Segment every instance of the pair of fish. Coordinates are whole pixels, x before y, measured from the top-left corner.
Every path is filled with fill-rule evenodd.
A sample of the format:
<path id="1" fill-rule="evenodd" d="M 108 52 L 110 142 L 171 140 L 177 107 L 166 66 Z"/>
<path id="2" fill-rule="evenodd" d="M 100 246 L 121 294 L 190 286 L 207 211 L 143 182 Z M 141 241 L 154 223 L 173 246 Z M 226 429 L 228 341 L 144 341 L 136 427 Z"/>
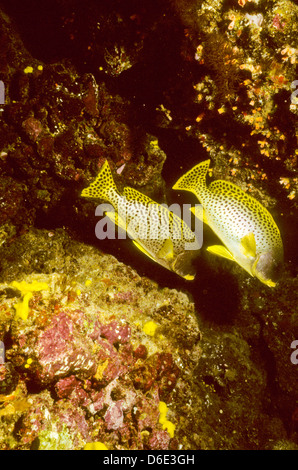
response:
<path id="1" fill-rule="evenodd" d="M 207 187 L 206 178 L 210 163 L 210 159 L 198 164 L 179 179 L 172 189 L 190 191 L 196 195 L 201 205 L 191 209 L 197 218 L 203 220 L 216 234 L 223 244 L 211 246 L 206 249 L 210 252 L 236 262 L 252 276 L 257 278 L 263 283 L 270 287 L 274 287 L 277 274 L 283 261 L 283 246 L 279 230 L 270 213 L 255 199 L 230 182 L 222 180 L 216 180 Z M 101 198 L 110 202 L 117 211 L 115 214 L 106 214 L 118 225 L 128 231 L 136 246 L 153 260 L 186 279 L 191 281 L 195 277 L 192 265 L 193 260 L 200 246 L 195 234 L 191 230 L 179 217 L 141 193 L 132 188 L 124 188 L 123 195 L 118 194 L 109 166 L 106 160 L 95 181 L 87 188 L 83 189 L 82 196 L 89 198 Z M 140 237 L 140 233 L 128 228 L 132 219 L 141 224 L 144 219 L 149 227 L 154 223 L 158 227 L 160 235 L 157 240 L 146 236 Z M 185 242 L 191 242 L 197 247 L 193 250 L 185 250 Z M 163 238 L 163 226 L 166 220 L 168 224 L 168 236 Z"/>

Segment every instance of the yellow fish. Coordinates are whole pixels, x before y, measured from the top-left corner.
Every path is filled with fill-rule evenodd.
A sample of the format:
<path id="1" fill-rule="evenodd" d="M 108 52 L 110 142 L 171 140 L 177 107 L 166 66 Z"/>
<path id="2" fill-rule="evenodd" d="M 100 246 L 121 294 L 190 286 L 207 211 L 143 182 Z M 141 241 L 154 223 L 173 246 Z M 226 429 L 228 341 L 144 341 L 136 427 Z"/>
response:
<path id="1" fill-rule="evenodd" d="M 107 211 L 106 216 L 116 224 L 127 232 L 136 247 L 156 262 L 187 280 L 193 280 L 195 276 L 192 262 L 201 246 L 197 237 L 178 215 L 173 213 L 166 207 L 155 202 L 145 195 L 130 187 L 125 187 L 121 196 L 117 189 L 108 163 L 106 160 L 97 177 L 93 183 L 82 191 L 81 196 L 88 198 L 99 198 L 108 201 L 116 211 Z"/>
<path id="2" fill-rule="evenodd" d="M 213 181 L 207 188 L 206 177 L 209 168 L 210 160 L 206 160 L 198 164 L 179 179 L 173 187 L 173 189 L 190 191 L 197 196 L 202 206 L 197 206 L 191 209 L 194 214 L 208 224 L 225 245 L 218 245 L 207 247 L 208 251 L 236 262 L 252 276 L 256 277 L 267 286 L 274 287 L 277 275 L 283 262 L 283 244 L 279 230 L 272 216 L 258 201 L 235 185 L 227 181 L 221 180 Z"/>

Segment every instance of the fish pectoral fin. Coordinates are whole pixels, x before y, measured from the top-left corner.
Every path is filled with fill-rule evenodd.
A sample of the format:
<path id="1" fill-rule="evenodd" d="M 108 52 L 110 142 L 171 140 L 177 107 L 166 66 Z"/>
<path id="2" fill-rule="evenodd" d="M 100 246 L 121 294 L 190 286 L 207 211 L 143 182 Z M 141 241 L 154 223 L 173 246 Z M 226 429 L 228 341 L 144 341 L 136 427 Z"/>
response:
<path id="1" fill-rule="evenodd" d="M 116 225 L 122 230 L 128 234 L 130 238 L 134 239 L 136 236 L 136 234 L 130 229 L 129 224 L 126 224 L 124 220 L 121 218 L 117 212 L 109 211 L 111 212 L 106 212 L 105 215 Z"/>
<path id="2" fill-rule="evenodd" d="M 158 261 L 145 249 L 145 248 L 136 241 L 134 240 L 132 240 L 133 244 L 142 252 L 151 259 L 156 262 Z"/>
<path id="3" fill-rule="evenodd" d="M 167 261 L 169 261 L 173 260 L 174 254 L 174 250 L 173 243 L 171 239 L 166 239 L 158 253 L 158 257 Z"/>
<path id="4" fill-rule="evenodd" d="M 205 212 L 202 205 L 195 205 L 195 207 L 193 207 L 190 209 L 191 211 L 195 216 L 197 218 L 207 225 L 208 225 L 208 222 L 205 215 Z"/>
<path id="5" fill-rule="evenodd" d="M 209 252 L 217 255 L 230 260 L 235 261 L 235 259 L 229 250 L 222 245 L 214 245 L 208 247 L 207 250 Z"/>
<path id="6" fill-rule="evenodd" d="M 240 250 L 247 258 L 250 257 L 256 258 L 256 244 L 255 237 L 253 232 L 250 232 L 241 239 L 240 246 Z"/>
<path id="7" fill-rule="evenodd" d="M 186 274 L 188 275 L 184 275 L 183 278 L 187 280 L 191 281 L 195 279 L 195 275 L 194 275 Z"/>
<path id="8" fill-rule="evenodd" d="M 270 280 L 268 280 L 264 282 L 267 286 L 271 287 L 275 287 L 276 285 L 276 283 Z"/>

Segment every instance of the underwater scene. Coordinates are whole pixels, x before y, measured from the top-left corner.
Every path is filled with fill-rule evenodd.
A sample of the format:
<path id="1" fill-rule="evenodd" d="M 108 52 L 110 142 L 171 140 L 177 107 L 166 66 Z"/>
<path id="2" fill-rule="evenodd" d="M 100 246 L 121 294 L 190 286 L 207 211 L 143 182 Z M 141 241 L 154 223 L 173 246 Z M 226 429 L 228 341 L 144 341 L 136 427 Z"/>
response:
<path id="1" fill-rule="evenodd" d="M 298 450 L 298 145 L 298 4 L 293 0 L 40 0 L 0 0 L 0 450 L 71 450 L 140 451 L 186 452 L 204 450 Z"/>

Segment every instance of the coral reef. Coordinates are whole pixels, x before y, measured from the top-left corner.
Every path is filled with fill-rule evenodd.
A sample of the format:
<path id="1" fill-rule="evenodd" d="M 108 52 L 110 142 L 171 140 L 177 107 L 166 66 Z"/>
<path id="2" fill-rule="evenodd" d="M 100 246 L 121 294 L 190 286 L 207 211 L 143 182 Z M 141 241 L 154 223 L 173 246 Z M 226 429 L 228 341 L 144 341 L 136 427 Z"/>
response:
<path id="1" fill-rule="evenodd" d="M 2 0 L 0 12 L 0 83 L 5 85 L 5 104 L 0 103 L 0 340 L 4 346 L 5 360 L 0 359 L 0 449 L 194 450 L 199 449 L 298 449 L 298 365 L 291 362 L 291 343 L 298 338 L 297 307 L 297 129 L 297 28 L 298 8 L 293 0 L 272 1 L 174 0 L 111 2 L 45 0 L 38 7 L 33 0 L 25 2 Z M 193 203 L 193 199 L 170 189 L 177 178 L 195 164 L 211 157 L 210 176 L 227 179 L 253 195 L 272 213 L 281 231 L 285 249 L 285 268 L 278 286 L 272 291 L 247 275 L 239 266 L 206 254 L 205 245 L 215 237 L 206 226 L 204 230 L 204 246 L 196 263 L 197 279 L 189 283 L 165 271 L 136 251 L 129 240 L 95 240 L 95 204 L 80 197 L 81 190 L 90 184 L 106 159 L 109 163 L 118 188 L 131 185 L 160 203 Z"/>
<path id="2" fill-rule="evenodd" d="M 71 241 L 62 230 L 49 239 L 47 232 L 34 231 L 22 236 L 8 250 L 18 250 L 17 245 L 29 244 L 34 249 L 48 251 L 47 259 L 43 259 L 43 271 L 38 274 L 32 264 L 24 280 L 1 285 L 1 323 L 5 332 L 3 340 L 13 346 L 6 348 L 6 360 L 0 377 L 1 403 L 0 417 L 4 431 L 1 440 L 1 448 L 80 449 L 90 442 L 103 442 L 111 449 L 168 449 L 171 445 L 177 448 L 179 412 L 170 405 L 161 412 L 159 403 L 171 403 L 174 390 L 181 376 L 192 369 L 199 355 L 197 340 L 200 334 L 193 306 L 185 294 L 167 289 L 162 290 L 110 256 L 101 254 L 96 250 Z M 27 317 L 19 316 L 15 298 L 20 295 L 20 290 L 32 292 Z M 173 306 L 170 319 L 154 321 L 157 327 L 154 333 L 146 327 L 162 305 Z M 189 352 L 186 357 L 182 348 L 175 340 L 176 331 L 183 328 Z M 15 265 L 3 266 L 2 274 L 6 281 L 15 276 Z M 167 338 L 168 321 L 173 322 L 177 315 L 181 320 L 173 325 L 171 337 Z M 18 440 L 7 430 L 18 422 Z M 53 266 L 59 259 L 64 266 L 53 273 Z M 28 257 L 23 257 L 24 266 L 20 266 L 20 273 L 29 261 Z"/>
<path id="3" fill-rule="evenodd" d="M 5 85 L 5 106 L 4 113 L 0 115 L 1 124 L 0 133 L 1 152 L 0 191 L 3 198 L 0 215 L 1 228 L 0 242 L 3 243 L 35 223 L 37 218 L 64 218 L 66 213 L 68 218 L 77 218 L 76 213 L 80 212 L 82 217 L 84 210 L 78 200 L 78 194 L 94 177 L 105 159 L 109 160 L 113 169 L 118 171 L 120 185 L 125 183 L 140 186 L 149 194 L 163 194 L 163 184 L 160 173 L 166 156 L 157 144 L 151 145 L 157 139 L 139 128 L 132 128 L 135 113 L 129 101 L 117 95 L 111 95 L 103 82 L 98 85 L 92 73 L 79 74 L 73 65 L 66 61 L 46 65 L 35 59 L 27 52 L 6 16 L 2 12 L 0 19 L 3 47 L 2 54 L 9 57 L 5 63 L 7 67 L 1 71 L 1 77 Z M 86 203 L 86 211 L 90 214 Z"/>
<path id="4" fill-rule="evenodd" d="M 285 355 L 287 344 L 283 334 L 272 336 L 272 330 L 285 332 L 285 324 L 292 336 L 291 320 L 280 316 L 281 305 L 277 305 L 272 294 L 269 323 L 267 310 L 258 304 L 262 298 L 256 295 L 253 301 L 243 300 L 242 334 L 233 327 L 223 329 L 203 322 L 200 328 L 193 303 L 186 294 L 166 288 L 162 289 L 112 257 L 70 239 L 62 229 L 49 236 L 49 232 L 32 229 L 2 251 L 0 322 L 6 347 L 6 361 L 0 370 L 1 429 L 0 444 L 2 449 L 80 449 L 91 443 L 101 443 L 109 449 L 145 449 L 248 448 L 273 447 L 281 439 L 288 442 L 283 420 L 270 417 L 269 408 L 280 406 L 277 401 L 282 397 L 288 412 L 294 413 L 293 403 L 298 384 L 287 380 L 293 366 Z M 258 314 L 266 326 L 262 335 L 277 367 L 275 379 L 279 391 L 272 397 L 268 388 L 273 377 L 267 377 L 265 360 L 249 347 L 261 338 L 255 319 Z M 17 316 L 16 299 L 20 299 L 20 289 L 29 286 L 32 292 L 27 319 Z M 42 285 L 48 289 L 33 291 L 34 287 Z M 294 281 L 287 289 L 297 292 Z M 31 246 L 30 251 L 21 252 L 24 246 Z M 286 302 L 286 295 L 280 298 L 281 304 Z M 292 439 L 296 431 L 293 422 Z"/>
<path id="5" fill-rule="evenodd" d="M 272 171 L 273 165 L 280 170 L 273 175 L 284 190 L 280 197 L 294 200 L 292 206 L 296 207 L 297 177 L 295 171 L 297 164 L 297 103 L 293 96 L 294 83 L 297 78 L 295 59 L 297 52 L 297 29 L 298 7 L 293 1 L 275 2 L 270 6 L 260 2 L 232 2 L 224 7 L 223 2 L 196 1 L 186 2 L 178 0 L 173 3 L 186 28 L 185 56 L 199 64 L 200 79 L 194 86 L 196 93 L 195 102 L 199 104 L 197 118 L 189 121 L 187 128 L 188 134 L 200 139 L 207 152 L 216 160 L 218 154 L 230 155 L 229 170 L 224 169 L 224 175 L 229 171 L 243 182 L 243 162 L 247 163 L 251 177 L 261 186 L 268 178 L 267 169 Z M 242 139 L 236 141 L 231 135 L 236 129 Z M 255 161 L 257 171 L 252 167 Z"/>

